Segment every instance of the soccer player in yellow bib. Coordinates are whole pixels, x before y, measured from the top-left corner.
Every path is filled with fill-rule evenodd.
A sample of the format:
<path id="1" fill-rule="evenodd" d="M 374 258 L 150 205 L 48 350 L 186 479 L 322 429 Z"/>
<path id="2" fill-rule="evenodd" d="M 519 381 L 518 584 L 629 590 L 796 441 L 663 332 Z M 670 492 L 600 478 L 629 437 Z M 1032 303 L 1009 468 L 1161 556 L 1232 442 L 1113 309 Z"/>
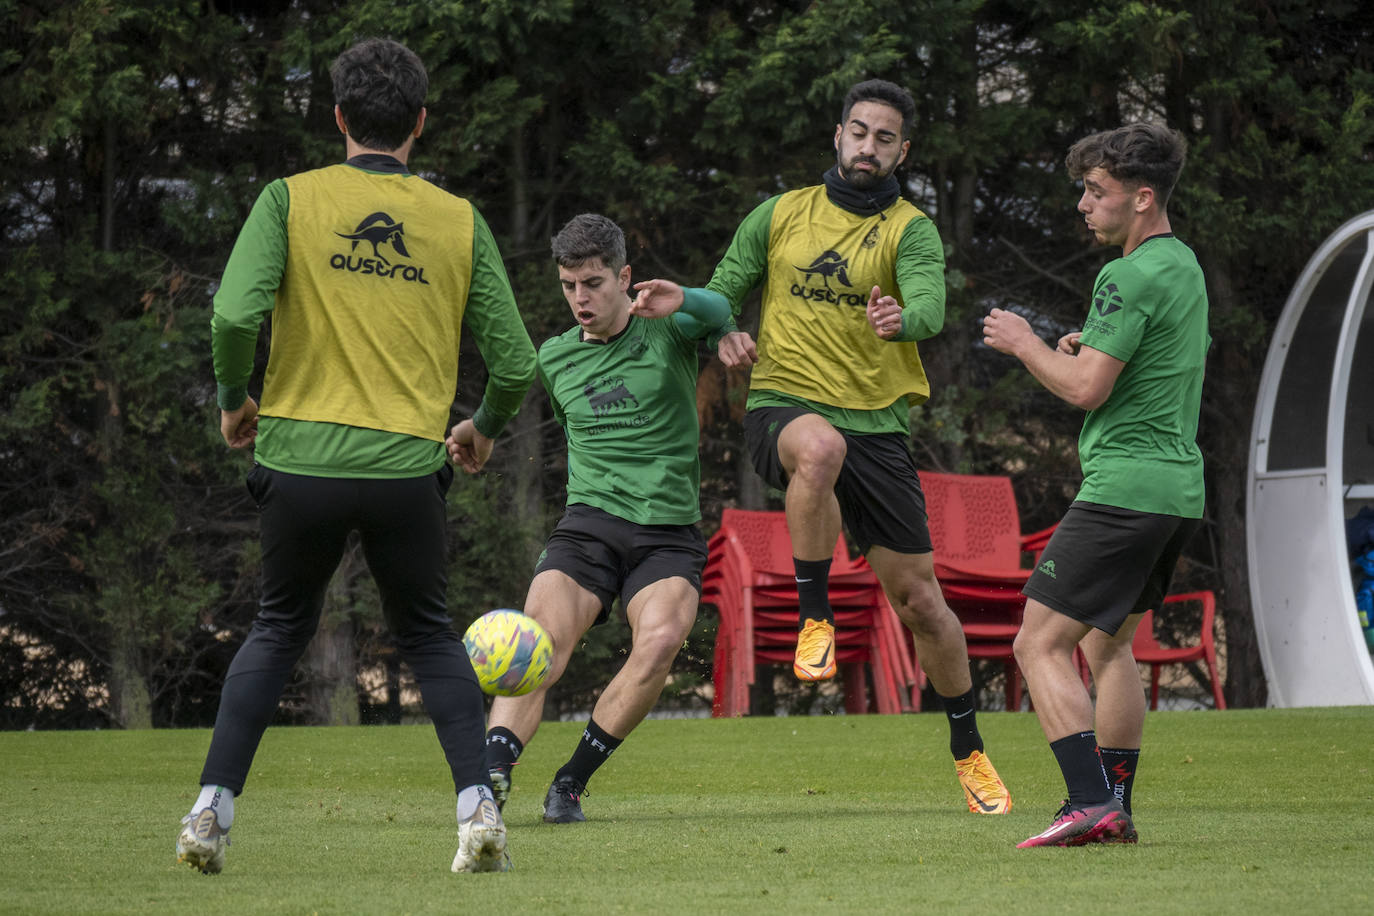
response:
<path id="1" fill-rule="evenodd" d="M 456 789 L 459 845 L 451 867 L 456 872 L 507 870 L 505 829 L 484 764 L 484 696 L 446 608 L 445 496 L 454 475 L 446 460 L 445 433 L 462 447 L 454 455 L 467 472 L 479 471 L 534 378 L 534 354 L 491 232 L 472 204 L 407 171 L 408 156 L 424 125 L 427 73 L 413 52 L 391 40 L 368 39 L 343 52 L 331 68 L 338 126 L 345 138 L 347 161 L 268 182 L 239 234 L 214 301 L 212 344 L 223 437 L 234 448 L 256 447 L 247 486 L 261 513 L 262 593 L 258 615 L 227 673 L 198 796 L 177 838 L 177 859 L 210 874 L 222 870 L 235 803 L 288 676 L 314 635 L 327 587 L 352 531 L 357 530 L 394 642 L 414 673 L 447 760 Z M 462 329 L 472 333 L 489 375 L 475 416 L 446 431 L 457 378 Z M 260 407 L 247 392 L 260 327 L 270 312 L 273 334 Z"/>
<path id="2" fill-rule="evenodd" d="M 945 299 L 943 247 L 932 220 L 902 197 L 894 171 L 909 153 L 908 131 L 916 108 L 909 92 L 891 82 L 870 79 L 849 89 L 833 138 L 837 161 L 819 184 L 769 198 L 746 217 L 706 287 L 724 296 L 736 317 L 748 292 L 763 283 L 758 338 L 733 327 L 718 341 L 718 354 L 727 367 L 753 365 L 744 427 L 754 466 L 768 484 L 783 491 L 801 604 L 794 673 L 809 682 L 833 677 L 836 670 L 833 613 L 828 601 L 829 563 L 843 524 L 874 569 L 901 620 L 913 633 L 921 663 L 943 701 L 950 726 L 950 747 L 970 811 L 1001 814 L 1011 810 L 1011 797 L 986 755 L 977 725 L 966 643 L 960 622 L 946 604 L 935 575 L 923 496 L 910 450 L 909 409 L 927 400 L 930 390 L 916 342 L 934 336 L 943 326 Z"/>

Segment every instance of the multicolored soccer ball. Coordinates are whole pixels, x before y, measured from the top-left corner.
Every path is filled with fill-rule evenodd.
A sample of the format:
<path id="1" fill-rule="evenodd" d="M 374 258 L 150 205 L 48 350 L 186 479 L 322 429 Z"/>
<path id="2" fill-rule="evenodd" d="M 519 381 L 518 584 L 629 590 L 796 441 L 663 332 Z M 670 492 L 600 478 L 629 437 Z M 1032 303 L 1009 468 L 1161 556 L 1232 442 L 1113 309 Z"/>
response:
<path id="1" fill-rule="evenodd" d="M 516 610 L 498 608 L 483 615 L 471 623 L 464 636 L 464 642 L 482 690 L 488 694 L 498 696 L 520 696 L 537 689 L 548 675 L 552 661 L 553 645 L 550 635 L 536 620 Z"/>

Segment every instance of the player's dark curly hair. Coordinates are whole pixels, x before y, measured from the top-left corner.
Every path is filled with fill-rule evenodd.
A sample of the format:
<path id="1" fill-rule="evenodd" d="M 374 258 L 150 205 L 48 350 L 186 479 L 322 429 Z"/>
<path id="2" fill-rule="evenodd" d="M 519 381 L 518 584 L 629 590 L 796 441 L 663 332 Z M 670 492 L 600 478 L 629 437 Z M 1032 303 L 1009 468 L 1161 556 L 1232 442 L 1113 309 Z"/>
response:
<path id="1" fill-rule="evenodd" d="M 1148 186 L 1154 190 L 1162 207 L 1167 203 L 1185 162 L 1187 151 L 1187 140 L 1177 131 L 1159 124 L 1135 123 L 1088 136 L 1075 143 L 1067 153 L 1065 161 L 1071 177 L 1077 180 L 1093 169 L 1101 167 L 1111 176 L 1129 188 Z"/>
<path id="2" fill-rule="evenodd" d="M 559 265 L 570 269 L 575 268 L 592 259 L 599 258 L 604 266 L 617 273 L 627 262 L 625 234 L 615 222 L 604 216 L 593 213 L 583 213 L 572 218 L 552 239 L 552 253 Z"/>
<path id="3" fill-rule="evenodd" d="M 427 73 L 419 58 L 405 46 L 389 39 L 371 38 L 357 43 L 338 56 L 330 70 L 334 96 L 350 135 L 359 144 L 370 149 L 394 151 L 403 146 L 414 129 L 428 89 Z"/>
<path id="4" fill-rule="evenodd" d="M 892 82 L 880 79 L 873 79 L 854 84 L 845 95 L 840 121 L 841 125 L 847 123 L 853 106 L 861 102 L 878 102 L 889 106 L 898 111 L 902 119 L 902 137 L 907 135 L 914 120 L 916 109 L 914 99 L 908 90 Z"/>

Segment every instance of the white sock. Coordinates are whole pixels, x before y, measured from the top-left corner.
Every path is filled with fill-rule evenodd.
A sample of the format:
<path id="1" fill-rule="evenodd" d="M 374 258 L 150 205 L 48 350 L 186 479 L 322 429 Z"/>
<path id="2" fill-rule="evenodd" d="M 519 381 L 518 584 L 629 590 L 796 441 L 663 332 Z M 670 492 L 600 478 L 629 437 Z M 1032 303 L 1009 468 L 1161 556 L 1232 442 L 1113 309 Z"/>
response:
<path id="1" fill-rule="evenodd" d="M 234 792 L 226 787 L 214 785 L 203 785 L 200 794 L 191 811 L 192 816 L 209 807 L 215 811 L 217 821 L 221 829 L 228 830 L 232 825 L 234 814 Z"/>
<path id="2" fill-rule="evenodd" d="M 458 795 L 456 812 L 457 819 L 460 823 L 468 819 L 474 814 L 482 800 L 495 800 L 491 790 L 487 785 L 477 784 L 461 790 Z"/>

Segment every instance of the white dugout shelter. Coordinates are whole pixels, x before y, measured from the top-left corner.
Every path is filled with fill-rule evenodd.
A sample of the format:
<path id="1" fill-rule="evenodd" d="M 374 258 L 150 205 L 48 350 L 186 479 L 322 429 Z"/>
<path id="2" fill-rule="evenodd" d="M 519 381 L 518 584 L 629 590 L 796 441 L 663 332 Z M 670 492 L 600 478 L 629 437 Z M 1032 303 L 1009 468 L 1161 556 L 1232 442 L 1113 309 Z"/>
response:
<path id="1" fill-rule="evenodd" d="M 1357 618 L 1344 523 L 1364 506 L 1374 505 L 1374 309 L 1368 308 L 1374 277 L 1374 210 L 1341 225 L 1317 250 L 1296 282 L 1277 325 L 1261 379 L 1254 422 L 1248 484 L 1247 531 L 1249 574 L 1259 648 L 1268 681 L 1270 705 L 1281 707 L 1374 704 L 1374 666 Z"/>

